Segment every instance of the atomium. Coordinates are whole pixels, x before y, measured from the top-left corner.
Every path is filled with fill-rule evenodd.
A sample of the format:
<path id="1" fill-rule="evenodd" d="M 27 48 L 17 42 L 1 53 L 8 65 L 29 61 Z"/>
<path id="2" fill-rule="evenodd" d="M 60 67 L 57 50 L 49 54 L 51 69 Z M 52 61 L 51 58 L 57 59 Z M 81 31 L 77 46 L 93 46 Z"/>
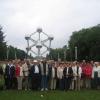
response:
<path id="1" fill-rule="evenodd" d="M 26 51 L 27 49 L 27 54 L 30 52 L 32 52 L 36 57 L 40 59 L 42 56 L 48 52 L 50 52 L 51 47 L 51 43 L 54 38 L 53 36 L 49 35 L 44 32 L 43 32 L 42 28 L 39 28 L 35 31 L 37 32 L 31 33 L 33 34 L 27 35 L 25 37 L 26 42 L 27 40 L 27 44 Z M 46 49 L 47 50 L 41 51 L 41 50 L 44 46 Z M 46 38 L 44 39 L 42 39 L 42 35 L 45 35 Z M 31 48 L 36 47 L 37 51 L 37 52 L 33 49 Z M 38 37 L 34 38 L 31 36 L 33 36 L 35 35 Z M 49 42 L 47 46 L 46 43 L 48 42 Z M 30 43 L 31 41 L 31 45 Z"/>

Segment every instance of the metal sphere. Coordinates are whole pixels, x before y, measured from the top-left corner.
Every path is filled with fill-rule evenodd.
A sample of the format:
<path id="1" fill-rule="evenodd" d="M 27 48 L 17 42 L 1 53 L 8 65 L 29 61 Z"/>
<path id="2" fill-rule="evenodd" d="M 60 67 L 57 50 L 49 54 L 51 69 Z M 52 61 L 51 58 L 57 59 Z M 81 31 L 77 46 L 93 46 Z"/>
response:
<path id="1" fill-rule="evenodd" d="M 54 38 L 52 35 L 49 35 L 43 32 L 42 30 L 42 28 L 38 28 L 36 31 L 38 30 L 30 35 L 25 36 L 25 38 L 27 40 L 27 44 L 28 45 L 26 49 L 27 50 L 27 55 L 29 51 L 33 52 L 36 55 L 37 58 L 42 58 L 42 57 L 46 52 L 50 52 L 50 49 L 51 49 L 51 43 Z M 37 35 L 38 36 L 37 39 L 33 38 L 32 35 L 35 35 L 35 36 Z M 45 35 L 45 37 L 44 40 L 42 39 L 41 35 Z M 37 48 L 37 52 L 36 51 L 34 51 L 33 47 L 36 47 Z M 44 47 L 45 48 L 44 51 L 41 51 L 42 48 Z M 41 32 L 42 34 L 40 34 Z M 48 45 L 46 43 L 48 43 Z M 35 35 L 35 34 L 37 34 Z M 30 42 L 31 41 L 31 42 Z M 32 44 L 31 43 L 32 43 Z"/>
<path id="2" fill-rule="evenodd" d="M 27 46 L 26 50 L 29 51 L 29 48 Z"/>
<path id="3" fill-rule="evenodd" d="M 53 40 L 54 38 L 53 37 L 49 37 L 49 40 Z"/>
<path id="4" fill-rule="evenodd" d="M 31 38 L 29 37 L 25 37 L 26 40 L 29 40 Z"/>
<path id="5" fill-rule="evenodd" d="M 51 34 L 49 37 L 49 40 L 53 40 L 54 38 Z"/>
<path id="6" fill-rule="evenodd" d="M 29 40 L 30 38 L 29 34 L 28 36 L 27 34 L 25 37 L 26 40 Z"/>
<path id="7" fill-rule="evenodd" d="M 38 28 L 37 31 L 39 33 L 43 32 L 42 31 L 42 28 Z"/>

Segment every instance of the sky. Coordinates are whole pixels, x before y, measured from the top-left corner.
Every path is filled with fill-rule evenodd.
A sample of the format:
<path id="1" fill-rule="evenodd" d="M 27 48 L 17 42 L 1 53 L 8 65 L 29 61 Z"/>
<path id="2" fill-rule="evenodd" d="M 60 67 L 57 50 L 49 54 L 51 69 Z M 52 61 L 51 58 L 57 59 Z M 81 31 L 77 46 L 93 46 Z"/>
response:
<path id="1" fill-rule="evenodd" d="M 94 26 L 98 24 L 100 24 L 100 0 L 0 0 L 0 24 L 3 28 L 3 30 L 6 35 L 6 40 L 8 45 L 12 45 L 18 48 L 25 50 L 26 46 L 27 46 L 26 41 L 24 38 L 26 34 L 30 34 L 34 32 L 35 32 L 38 27 L 41 27 L 45 33 L 53 35 L 54 39 L 52 43 L 52 48 L 58 48 L 62 47 L 67 44 L 72 34 L 72 32 L 77 31 L 83 28 L 86 28 Z"/>

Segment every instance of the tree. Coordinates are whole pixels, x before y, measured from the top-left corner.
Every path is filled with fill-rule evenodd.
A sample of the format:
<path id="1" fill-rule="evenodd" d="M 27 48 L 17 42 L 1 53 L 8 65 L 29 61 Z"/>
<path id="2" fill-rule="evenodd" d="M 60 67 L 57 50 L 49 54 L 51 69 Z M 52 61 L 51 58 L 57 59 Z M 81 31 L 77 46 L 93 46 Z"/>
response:
<path id="1" fill-rule="evenodd" d="M 8 56 L 8 60 L 12 60 L 11 59 L 13 60 L 14 59 L 25 59 L 27 55 L 24 50 L 19 49 L 12 47 L 14 46 L 9 46 L 8 49 L 8 53 L 9 51 Z"/>
<path id="2" fill-rule="evenodd" d="M 5 36 L 3 30 L 2 32 L 2 28 L 0 25 L 0 60 L 2 60 L 9 59 L 7 60 L 11 59 L 9 60 L 13 59 L 12 60 L 17 58 L 18 59 L 22 59 L 26 58 L 27 55 L 25 51 L 20 49 L 18 49 L 12 46 L 11 45 L 7 47 L 5 40 Z M 30 57 L 29 54 L 28 56 Z M 32 59 L 32 56 L 31 57 Z"/>
<path id="3" fill-rule="evenodd" d="M 62 61 L 67 60 L 67 61 L 71 60 L 70 52 L 69 48 L 65 45 L 63 48 L 59 48 L 53 49 L 50 51 L 49 55 L 47 55 L 47 58 L 52 59 L 56 61 L 57 61 L 59 57 Z"/>
<path id="4" fill-rule="evenodd" d="M 4 60 L 6 57 L 6 45 L 4 33 L 2 30 L 2 27 L 0 25 L 0 60 Z"/>
<path id="5" fill-rule="evenodd" d="M 85 29 L 83 29 L 77 32 L 73 32 L 72 36 L 70 38 L 69 43 L 69 47 L 72 52 L 71 51 L 72 55 L 72 58 L 74 61 L 75 57 L 75 46 L 77 46 L 78 50 L 78 59 L 81 60 L 85 59 L 88 60 L 100 60 L 100 25 L 97 25 L 97 26 Z"/>

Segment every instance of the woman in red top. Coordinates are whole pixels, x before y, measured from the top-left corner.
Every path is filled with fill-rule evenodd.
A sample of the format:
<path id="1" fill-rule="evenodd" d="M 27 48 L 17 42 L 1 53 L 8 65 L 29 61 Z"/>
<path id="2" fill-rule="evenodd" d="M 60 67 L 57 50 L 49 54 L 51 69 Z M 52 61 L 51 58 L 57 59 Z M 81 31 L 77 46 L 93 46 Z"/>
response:
<path id="1" fill-rule="evenodd" d="M 20 76 L 20 68 L 19 64 L 16 64 L 16 77 Z"/>
<path id="2" fill-rule="evenodd" d="M 92 71 L 92 67 L 90 63 L 87 63 L 84 69 L 85 79 L 85 87 L 87 88 L 91 88 L 91 81 Z"/>
<path id="3" fill-rule="evenodd" d="M 22 90 L 22 86 L 23 74 L 23 70 L 21 62 L 18 62 L 16 65 L 16 74 L 18 86 L 18 90 Z"/>

